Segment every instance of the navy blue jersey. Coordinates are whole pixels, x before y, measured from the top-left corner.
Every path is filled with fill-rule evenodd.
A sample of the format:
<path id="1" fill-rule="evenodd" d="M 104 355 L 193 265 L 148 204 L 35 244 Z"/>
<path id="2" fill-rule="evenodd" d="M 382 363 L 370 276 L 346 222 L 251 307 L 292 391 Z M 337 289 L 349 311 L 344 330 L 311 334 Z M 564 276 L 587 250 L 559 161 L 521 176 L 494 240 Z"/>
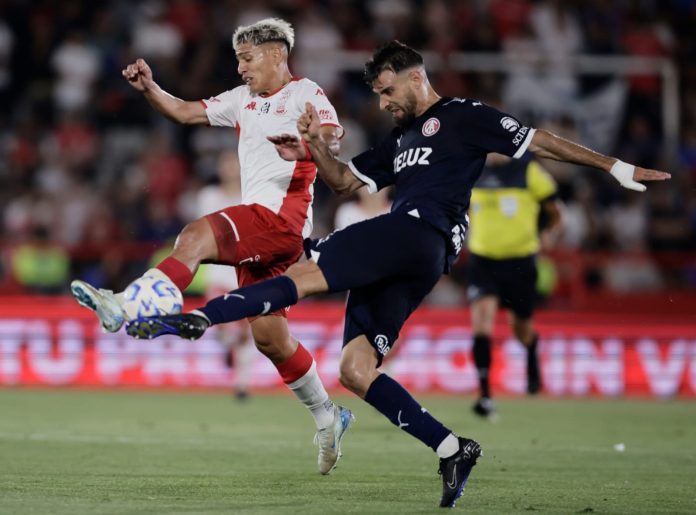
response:
<path id="1" fill-rule="evenodd" d="M 352 159 L 348 165 L 353 173 L 373 192 L 390 185 L 395 185 L 392 212 L 406 212 L 425 220 L 447 236 L 451 244 L 451 254 L 456 256 L 462 248 L 464 234 L 468 225 L 467 214 L 472 188 L 481 174 L 488 152 L 495 152 L 518 158 L 523 155 L 532 138 L 534 131 L 514 118 L 480 102 L 467 99 L 443 97 L 405 128 L 396 128 L 378 145 Z"/>

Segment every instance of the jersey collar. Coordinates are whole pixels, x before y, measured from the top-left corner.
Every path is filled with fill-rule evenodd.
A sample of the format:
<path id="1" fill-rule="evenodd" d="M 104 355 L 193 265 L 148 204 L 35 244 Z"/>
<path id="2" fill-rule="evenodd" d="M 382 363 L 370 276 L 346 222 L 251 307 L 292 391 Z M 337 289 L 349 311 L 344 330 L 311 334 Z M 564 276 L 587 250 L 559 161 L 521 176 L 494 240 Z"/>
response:
<path id="1" fill-rule="evenodd" d="M 279 88 L 269 93 L 263 94 L 259 94 L 260 97 L 265 98 L 271 97 L 279 92 L 289 85 L 290 83 L 301 80 L 303 78 L 301 77 L 292 76 L 290 81 Z"/>

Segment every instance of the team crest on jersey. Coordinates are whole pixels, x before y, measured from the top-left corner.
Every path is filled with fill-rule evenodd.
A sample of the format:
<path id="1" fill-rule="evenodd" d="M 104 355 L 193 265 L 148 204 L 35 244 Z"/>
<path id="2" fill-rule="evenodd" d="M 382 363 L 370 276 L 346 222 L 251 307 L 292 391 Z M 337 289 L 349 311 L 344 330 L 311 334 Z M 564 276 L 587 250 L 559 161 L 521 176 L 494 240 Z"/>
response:
<path id="1" fill-rule="evenodd" d="M 282 93 L 278 101 L 278 104 L 275 110 L 275 115 L 284 115 L 287 111 L 286 107 L 286 103 L 290 95 L 290 91 L 286 89 Z"/>
<path id="2" fill-rule="evenodd" d="M 500 121 L 501 126 L 505 129 L 510 132 L 514 132 L 518 130 L 520 126 L 518 122 L 514 119 L 510 117 L 503 117 Z"/>
<path id="3" fill-rule="evenodd" d="M 422 134 L 427 137 L 432 136 L 438 132 L 440 127 L 440 121 L 435 117 L 429 119 L 423 124 L 422 129 Z"/>

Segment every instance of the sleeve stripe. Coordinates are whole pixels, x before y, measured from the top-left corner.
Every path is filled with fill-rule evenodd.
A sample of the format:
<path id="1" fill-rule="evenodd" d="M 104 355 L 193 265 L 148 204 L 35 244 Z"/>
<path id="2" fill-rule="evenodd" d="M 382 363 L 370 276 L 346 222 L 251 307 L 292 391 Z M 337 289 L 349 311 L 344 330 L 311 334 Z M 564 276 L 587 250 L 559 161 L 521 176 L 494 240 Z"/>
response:
<path id="1" fill-rule="evenodd" d="M 378 190 L 376 183 L 370 178 L 359 172 L 351 160 L 347 164 L 352 173 L 360 180 L 367 185 L 369 193 L 376 193 Z"/>
<path id="2" fill-rule="evenodd" d="M 529 146 L 536 130 L 537 129 L 531 128 L 527 136 L 513 156 L 514 159 L 518 159 L 522 156 Z"/>
<path id="3" fill-rule="evenodd" d="M 208 107 L 205 101 L 204 100 L 200 100 L 200 102 L 206 110 Z"/>

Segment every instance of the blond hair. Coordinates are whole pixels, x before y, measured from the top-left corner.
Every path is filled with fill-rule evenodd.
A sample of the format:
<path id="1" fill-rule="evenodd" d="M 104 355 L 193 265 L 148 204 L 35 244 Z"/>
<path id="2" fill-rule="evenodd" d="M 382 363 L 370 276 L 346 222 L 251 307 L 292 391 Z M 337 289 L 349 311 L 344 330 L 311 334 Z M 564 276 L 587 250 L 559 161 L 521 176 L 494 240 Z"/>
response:
<path id="1" fill-rule="evenodd" d="M 247 26 L 241 26 L 236 29 L 232 37 L 233 45 L 236 51 L 239 45 L 246 43 L 251 43 L 256 46 L 260 45 L 267 42 L 282 42 L 286 45 L 288 52 L 294 47 L 294 30 L 289 22 L 278 18 L 267 18 Z"/>

